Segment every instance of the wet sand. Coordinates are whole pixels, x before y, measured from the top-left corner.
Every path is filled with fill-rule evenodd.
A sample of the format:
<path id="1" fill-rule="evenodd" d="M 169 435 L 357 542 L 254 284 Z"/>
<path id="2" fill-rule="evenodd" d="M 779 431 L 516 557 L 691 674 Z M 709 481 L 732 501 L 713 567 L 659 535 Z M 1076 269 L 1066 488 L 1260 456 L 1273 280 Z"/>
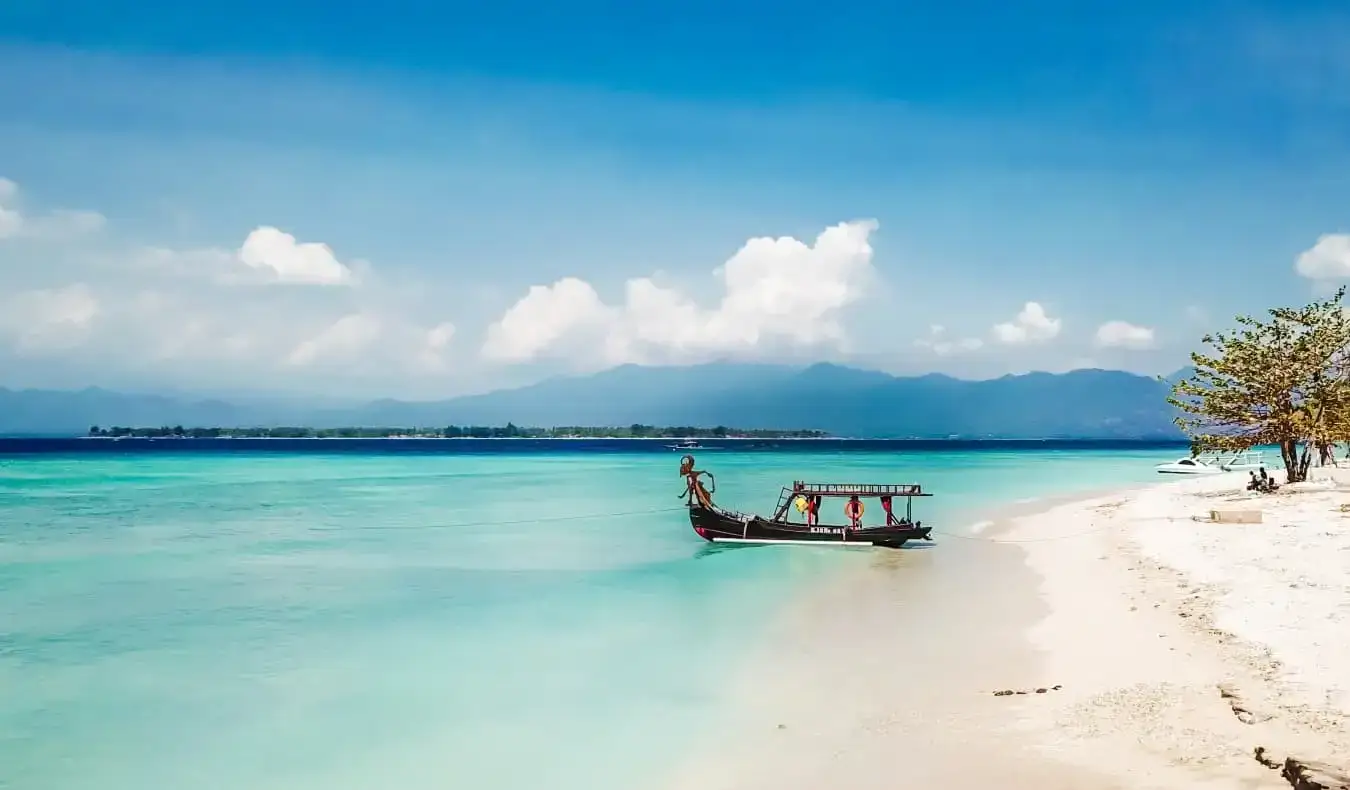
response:
<path id="1" fill-rule="evenodd" d="M 771 626 L 762 651 L 747 668 L 706 668 L 727 674 L 735 712 L 676 776 L 671 790 L 811 790 L 937 787 L 1060 790 L 1277 790 L 1291 785 L 1272 764 L 1309 757 L 1340 778 L 1350 764 L 1350 717 L 1333 707 L 1312 708 L 1288 696 L 1290 672 L 1263 647 L 1216 627 L 1211 616 L 1224 590 L 1208 589 L 1180 571 L 1186 545 L 1205 543 L 1204 557 L 1227 564 L 1243 581 L 1239 603 L 1288 598 L 1278 587 L 1308 588 L 1313 571 L 1346 561 L 1325 550 L 1305 551 L 1309 539 L 1325 533 L 1350 549 L 1340 511 L 1297 525 L 1295 516 L 1332 509 L 1334 493 L 1261 502 L 1292 535 L 1285 560 L 1257 568 L 1233 532 L 1209 539 L 1188 514 L 1206 501 L 1185 492 L 1215 484 L 1183 481 L 1000 508 L 977 533 L 961 527 L 941 535 L 933 548 L 863 554 L 829 583 L 808 592 Z M 1274 644 L 1312 644 L 1331 656 L 1345 640 L 1336 618 L 1285 619 L 1285 629 L 1266 630 Z M 1321 663 L 1321 687 L 1335 688 L 1349 668 Z M 1255 532 L 1246 540 L 1268 545 L 1274 536 Z M 1259 746 L 1273 762 L 1264 765 L 1255 758 Z M 1350 597 L 1325 602 L 1350 608 Z M 1316 588 L 1333 598 L 1339 586 Z M 1303 629 L 1291 640 L 1287 626 Z"/>
<path id="2" fill-rule="evenodd" d="M 998 541 L 1012 516 L 1044 510 L 1066 500 L 1048 500 L 1000 509 L 984 518 L 994 523 L 975 535 L 962 532 L 981 518 L 963 521 L 931 547 L 868 553 L 835 579 L 810 592 L 771 627 L 763 648 L 747 668 L 726 672 L 735 683 L 733 713 L 725 727 L 710 735 L 708 748 L 678 772 L 671 790 L 724 790 L 935 787 L 970 788 L 1114 789 L 1127 787 L 1108 774 L 1059 761 L 1036 748 L 1038 734 L 1024 725 L 1060 691 L 995 697 L 994 691 L 1042 687 L 1045 660 L 1027 639 L 1027 632 L 1050 613 L 1039 592 L 1040 582 L 1019 545 Z"/>

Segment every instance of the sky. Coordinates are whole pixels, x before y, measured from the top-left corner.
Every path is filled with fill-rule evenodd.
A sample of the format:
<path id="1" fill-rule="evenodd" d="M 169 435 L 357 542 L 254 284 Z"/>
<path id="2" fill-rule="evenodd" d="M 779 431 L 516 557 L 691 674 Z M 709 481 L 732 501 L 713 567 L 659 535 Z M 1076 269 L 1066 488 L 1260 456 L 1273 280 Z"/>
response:
<path id="1" fill-rule="evenodd" d="M 296 0 L 176 3 L 11 0 L 0 5 L 0 386 L 435 399 L 627 364 L 666 365 L 725 360 L 804 364 L 826 360 L 905 375 L 938 372 L 969 378 L 1094 366 L 1164 374 L 1183 366 L 1205 332 L 1230 326 L 1234 315 L 1312 300 L 1350 277 L 1350 7 L 1330 2 L 1098 1 L 796 2 L 385 2 L 356 9 Z"/>

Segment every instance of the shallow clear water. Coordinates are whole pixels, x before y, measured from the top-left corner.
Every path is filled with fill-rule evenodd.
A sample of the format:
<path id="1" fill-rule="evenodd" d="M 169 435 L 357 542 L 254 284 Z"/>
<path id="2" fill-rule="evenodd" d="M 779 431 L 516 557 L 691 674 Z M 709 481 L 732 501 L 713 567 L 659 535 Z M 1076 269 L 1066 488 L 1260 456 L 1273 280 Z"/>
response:
<path id="1" fill-rule="evenodd" d="M 787 596 L 866 553 L 797 548 L 712 548 L 694 535 L 680 506 L 676 453 L 496 453 L 484 455 L 245 454 L 53 455 L 0 459 L 0 785 L 21 788 L 148 788 L 635 788 L 678 761 L 725 698 L 718 674 L 734 668 Z M 915 515 L 943 532 L 971 535 L 976 514 L 995 503 L 1157 479 L 1151 467 L 1178 454 L 1175 449 L 1118 451 L 844 452 L 706 452 L 698 461 L 717 475 L 717 501 L 739 509 L 767 512 L 790 480 L 920 482 L 933 494 Z"/>

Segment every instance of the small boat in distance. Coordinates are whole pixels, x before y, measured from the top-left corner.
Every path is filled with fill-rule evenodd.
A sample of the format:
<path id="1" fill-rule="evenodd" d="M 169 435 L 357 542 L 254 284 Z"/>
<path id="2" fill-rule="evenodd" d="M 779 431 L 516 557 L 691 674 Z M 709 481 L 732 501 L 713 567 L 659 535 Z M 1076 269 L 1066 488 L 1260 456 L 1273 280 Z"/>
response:
<path id="1" fill-rule="evenodd" d="M 677 451 L 688 450 L 695 450 L 714 449 L 703 447 L 696 439 L 687 439 L 673 445 L 666 445 L 669 449 Z"/>
<path id="2" fill-rule="evenodd" d="M 783 489 L 773 516 L 769 518 L 727 510 L 714 503 L 715 479 L 711 473 L 695 469 L 693 455 L 684 455 L 679 472 L 686 481 L 685 497 L 691 525 L 699 536 L 712 543 L 753 544 L 798 544 L 843 547 L 875 547 L 898 548 L 911 540 L 931 540 L 932 528 L 912 519 L 913 498 L 933 496 L 923 492 L 920 485 L 811 483 L 798 481 Z M 820 524 L 820 504 L 827 499 L 843 499 L 844 524 Z M 867 525 L 863 524 L 864 500 L 878 500 L 885 515 L 884 524 Z M 893 501 L 898 498 L 905 498 L 904 516 L 893 513 Z M 804 519 L 795 523 L 790 516 L 794 508 Z M 706 477 L 712 485 L 711 489 L 705 487 L 699 477 Z"/>
<path id="3" fill-rule="evenodd" d="M 1264 466 L 1262 453 L 1255 451 L 1249 451 L 1225 456 L 1210 453 L 1209 457 L 1193 456 L 1182 458 L 1176 461 L 1157 465 L 1155 469 L 1158 473 L 1167 474 L 1209 475 L 1240 471 L 1255 471 Z"/>

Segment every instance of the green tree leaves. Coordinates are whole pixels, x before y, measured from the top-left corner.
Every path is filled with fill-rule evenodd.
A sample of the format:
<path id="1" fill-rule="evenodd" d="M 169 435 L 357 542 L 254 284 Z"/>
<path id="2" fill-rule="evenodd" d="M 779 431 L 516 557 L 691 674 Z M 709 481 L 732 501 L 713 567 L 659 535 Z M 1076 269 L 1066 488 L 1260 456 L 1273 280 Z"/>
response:
<path id="1" fill-rule="evenodd" d="M 1210 450 L 1239 451 L 1258 445 L 1279 445 L 1290 483 L 1306 479 L 1312 448 L 1327 459 L 1335 442 L 1350 439 L 1350 319 L 1342 303 L 1346 288 L 1340 288 L 1331 298 L 1299 308 L 1272 308 L 1266 321 L 1240 315 L 1237 328 L 1205 336 L 1201 341 L 1213 349 L 1210 353 L 1192 353 L 1194 375 L 1175 384 L 1168 401 L 1184 413 L 1175 422 L 1191 437 L 1193 453 Z"/>

